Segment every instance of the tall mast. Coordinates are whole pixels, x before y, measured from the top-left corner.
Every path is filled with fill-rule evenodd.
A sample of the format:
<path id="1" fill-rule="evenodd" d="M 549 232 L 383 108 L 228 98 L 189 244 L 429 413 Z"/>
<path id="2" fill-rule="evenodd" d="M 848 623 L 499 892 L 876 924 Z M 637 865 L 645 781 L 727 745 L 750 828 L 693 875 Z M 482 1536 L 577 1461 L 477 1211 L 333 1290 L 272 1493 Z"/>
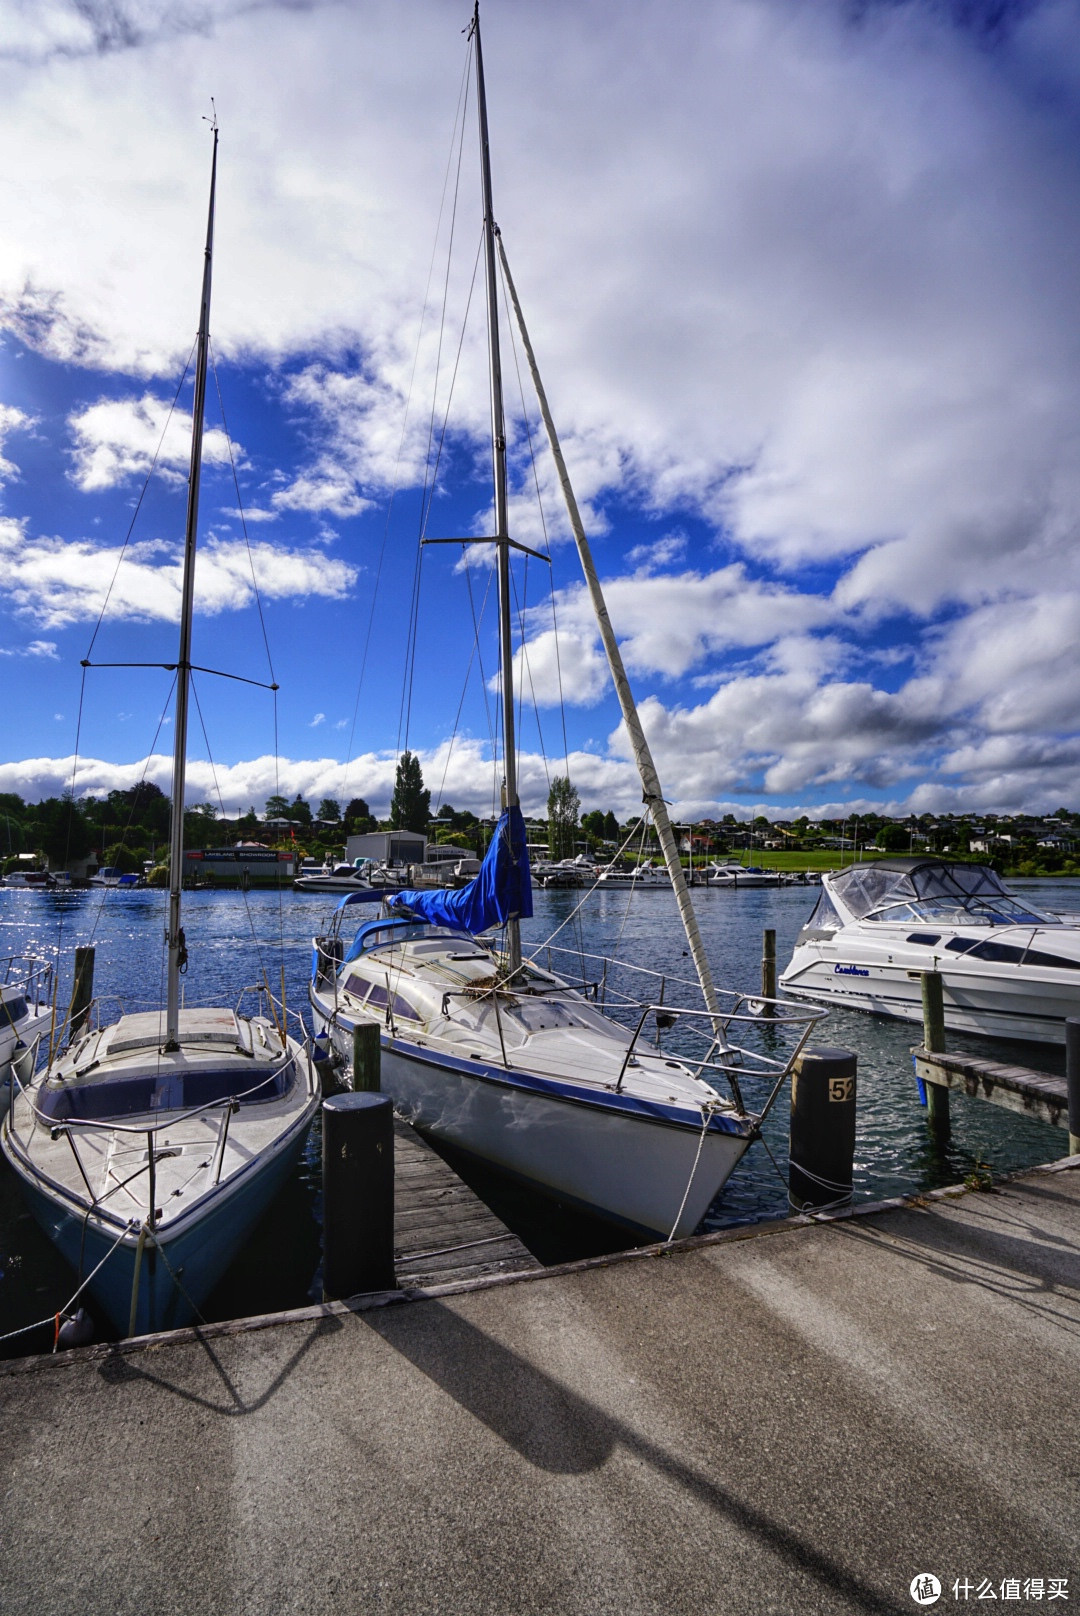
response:
<path id="1" fill-rule="evenodd" d="M 479 0 L 475 0 L 472 26 L 475 48 L 483 210 L 483 229 L 488 331 L 496 544 L 504 750 L 504 806 L 518 807 L 512 659 L 509 537 L 504 414 L 499 333 L 495 246 L 496 231 L 493 212 L 486 100 L 479 19 Z M 511 916 L 507 925 L 508 971 L 514 974 L 521 966 L 520 926 L 517 916 Z"/>
<path id="2" fill-rule="evenodd" d="M 656 829 L 707 1009 L 716 1016 L 721 1010 L 702 937 L 685 878 L 657 772 L 625 670 L 569 476 L 502 241 L 499 237 L 499 252 L 508 289 L 547 433 L 578 551 L 625 724 L 642 783 L 644 799 Z"/>
<path id="3" fill-rule="evenodd" d="M 183 570 L 179 650 L 176 675 L 175 727 L 170 838 L 166 1040 L 165 1051 L 179 1050 L 180 975 L 186 952 L 181 917 L 184 806 L 195 561 L 207 377 L 218 132 L 216 116 L 212 122 L 213 146 L 209 207 L 198 332 Z"/>

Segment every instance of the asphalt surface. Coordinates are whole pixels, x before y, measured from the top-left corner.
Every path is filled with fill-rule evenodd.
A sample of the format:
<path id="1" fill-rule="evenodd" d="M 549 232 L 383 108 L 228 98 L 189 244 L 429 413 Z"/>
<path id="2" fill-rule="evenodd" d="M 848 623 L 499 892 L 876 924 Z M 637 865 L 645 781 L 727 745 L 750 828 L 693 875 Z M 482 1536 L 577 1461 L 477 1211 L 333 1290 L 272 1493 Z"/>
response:
<path id="1" fill-rule="evenodd" d="M 1000 1188 L 823 1224 L 770 1226 L 749 1236 L 367 1311 L 327 1313 L 237 1333 L 64 1355 L 0 1371 L 0 1608 L 6 1613 L 124 1616 L 315 1612 L 699 1616 L 703 1613 L 915 1612 L 909 1583 L 926 1571 L 944 1584 L 936 1609 L 987 1608 L 986 1584 L 1013 1609 L 1067 1611 L 1080 1601 L 1080 1158 L 1073 1168 L 1029 1174 Z M 1066 1581 L 1069 1601 L 1047 1602 L 1050 1580 Z"/>

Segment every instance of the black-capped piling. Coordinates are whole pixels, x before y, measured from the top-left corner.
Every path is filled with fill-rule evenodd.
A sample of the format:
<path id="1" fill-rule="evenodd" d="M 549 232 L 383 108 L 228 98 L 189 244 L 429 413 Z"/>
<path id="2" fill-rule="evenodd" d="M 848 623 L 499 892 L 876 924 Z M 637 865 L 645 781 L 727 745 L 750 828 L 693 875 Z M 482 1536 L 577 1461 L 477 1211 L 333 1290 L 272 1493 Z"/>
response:
<path id="1" fill-rule="evenodd" d="M 323 1289 L 326 1300 L 395 1288 L 394 1247 L 394 1147 L 392 1102 L 389 1096 L 371 1092 L 349 1092 L 327 1098 L 322 1105 L 323 1149 Z"/>
<path id="2" fill-rule="evenodd" d="M 852 1198 L 856 1115 L 857 1059 L 855 1053 L 839 1048 L 821 1048 L 804 1052 L 793 1068 L 792 1083 L 789 1154 L 789 1202 L 796 1211 L 848 1205 Z"/>

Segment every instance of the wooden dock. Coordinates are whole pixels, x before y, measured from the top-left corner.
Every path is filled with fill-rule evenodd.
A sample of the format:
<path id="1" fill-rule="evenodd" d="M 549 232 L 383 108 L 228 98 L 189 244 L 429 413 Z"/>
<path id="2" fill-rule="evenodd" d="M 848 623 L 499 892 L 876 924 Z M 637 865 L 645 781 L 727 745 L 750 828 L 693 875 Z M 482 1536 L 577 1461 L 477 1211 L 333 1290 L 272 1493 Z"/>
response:
<path id="1" fill-rule="evenodd" d="M 406 1122 L 395 1119 L 395 1268 L 400 1289 L 419 1290 L 435 1285 L 540 1269 L 542 1265 L 450 1167 Z"/>
<path id="2" fill-rule="evenodd" d="M 1065 1078 L 960 1052 L 946 1053 L 919 1047 L 913 1051 L 916 1076 L 924 1083 L 982 1098 L 1017 1113 L 1030 1116 L 1067 1130 L 1069 1126 L 1067 1088 Z"/>

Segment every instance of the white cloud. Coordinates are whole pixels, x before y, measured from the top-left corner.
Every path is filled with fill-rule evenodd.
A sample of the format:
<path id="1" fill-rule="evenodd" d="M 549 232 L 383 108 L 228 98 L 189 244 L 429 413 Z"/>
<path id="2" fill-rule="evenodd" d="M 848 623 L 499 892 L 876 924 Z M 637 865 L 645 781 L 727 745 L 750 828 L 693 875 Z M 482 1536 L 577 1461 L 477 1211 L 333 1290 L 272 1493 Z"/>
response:
<path id="1" fill-rule="evenodd" d="M 18 467 L 2 453 L 6 438 L 13 432 L 27 429 L 35 424 L 34 419 L 16 407 L 0 403 L 0 487 L 6 481 L 19 477 Z"/>
<path id="2" fill-rule="evenodd" d="M 326 719 L 326 715 L 319 711 L 310 722 L 309 727 L 317 727 L 325 723 Z"/>
<path id="3" fill-rule="evenodd" d="M 174 547 L 159 540 L 130 545 L 121 563 L 119 548 L 102 547 L 89 541 L 26 537 L 25 524 L 0 518 L 0 557 L 5 569 L 7 601 L 22 615 L 48 628 L 97 618 L 108 593 L 108 615 L 117 619 L 179 621 L 182 562 Z M 264 544 L 209 540 L 201 547 L 196 564 L 196 609 L 209 615 L 241 609 L 253 600 L 252 569 L 263 598 L 344 598 L 357 577 L 355 566 L 313 550 L 289 550 Z"/>
<path id="4" fill-rule="evenodd" d="M 644 572 L 602 580 L 602 587 L 628 673 L 679 678 L 707 659 L 731 649 L 762 647 L 835 620 L 838 612 L 828 600 L 793 588 L 749 578 L 744 566 L 735 564 L 707 574 L 691 571 L 675 574 Z M 568 702 L 590 704 L 607 688 L 606 664 L 600 652 L 591 600 L 584 586 L 575 586 L 556 595 L 556 615 L 562 649 L 562 695 Z M 537 700 L 548 705 L 560 701 L 550 603 L 527 613 L 528 655 Z"/>
<path id="5" fill-rule="evenodd" d="M 146 392 L 141 398 L 122 400 L 102 399 L 71 416 L 68 423 L 73 437 L 73 480 L 82 491 L 98 491 L 116 486 L 136 476 L 145 476 L 155 462 L 157 471 L 175 482 L 186 481 L 191 453 L 191 415 Z M 230 445 L 224 430 L 210 427 L 203 432 L 203 464 L 229 465 Z M 243 464 L 243 449 L 234 442 L 231 455 L 238 465 Z"/>
<path id="6" fill-rule="evenodd" d="M 43 640 L 32 640 L 24 646 L 18 647 L 0 647 L 0 656 L 27 658 L 42 658 L 50 660 L 57 660 L 57 650 L 55 642 Z"/>
<path id="7" fill-rule="evenodd" d="M 955 24 L 956 9 L 929 0 L 865 7 L 786 0 L 670 0 L 661 31 L 646 0 L 522 0 L 510 16 L 485 15 L 497 210 L 589 530 L 610 537 L 608 598 L 635 683 L 665 681 L 654 714 L 677 780 L 700 779 L 702 802 L 755 776 L 772 790 L 867 788 L 955 768 L 925 791 L 1006 790 L 1064 771 L 1080 597 L 1080 341 L 1072 311 L 1080 261 L 1080 174 L 1072 158 L 1080 85 L 1080 39 L 1071 0 L 1013 9 L 1011 28 L 992 48 Z M 145 472 L 166 409 L 148 382 L 173 373 L 194 325 L 208 160 L 203 85 L 213 83 L 224 115 L 213 322 L 220 353 L 282 370 L 279 397 L 308 452 L 251 514 L 253 524 L 304 511 L 346 520 L 419 475 L 455 369 L 452 456 L 477 478 L 476 532 L 486 532 L 486 355 L 472 326 L 458 354 L 458 321 L 470 290 L 477 207 L 463 187 L 456 228 L 468 262 L 450 286 L 448 319 L 417 332 L 461 55 L 443 0 L 413 0 L 404 29 L 400 7 L 147 0 L 11 0 L 0 45 L 0 133 L 36 157 L 32 189 L 17 165 L 0 178 L 0 293 L 14 329 L 41 352 L 149 379 L 142 393 L 119 403 L 102 398 L 71 417 L 78 487 L 107 488 Z M 28 538 L 0 527 L 17 607 L 57 626 L 95 609 L 115 553 L 84 541 Z M 549 461 L 538 463 L 548 531 L 524 496 L 532 474 L 514 400 L 518 361 L 506 343 L 514 535 L 537 547 L 568 534 Z M 174 614 L 173 554 L 142 545 L 118 585 L 116 609 L 139 618 Z M 560 596 L 572 702 L 596 702 L 606 681 L 583 594 Z M 893 695 L 880 660 L 844 640 L 897 608 L 909 615 L 913 678 Z M 277 562 L 280 593 L 346 592 L 356 572 L 294 550 Z M 763 582 L 679 542 L 695 512 L 787 582 Z M 223 544 L 199 571 L 207 610 L 225 610 L 246 594 L 240 555 Z M 529 663 L 541 701 L 556 697 L 549 617 L 529 615 Z M 177 478 L 186 470 L 186 424 L 167 437 L 164 467 Z M 713 691 L 719 661 L 743 651 L 726 693 Z M 431 418 L 427 398 L 440 346 L 441 401 Z M 622 564 L 611 552 L 625 530 L 634 546 Z M 990 742 L 1013 737 L 1014 767 Z M 6 407 L 0 433 L 24 426 Z"/>

